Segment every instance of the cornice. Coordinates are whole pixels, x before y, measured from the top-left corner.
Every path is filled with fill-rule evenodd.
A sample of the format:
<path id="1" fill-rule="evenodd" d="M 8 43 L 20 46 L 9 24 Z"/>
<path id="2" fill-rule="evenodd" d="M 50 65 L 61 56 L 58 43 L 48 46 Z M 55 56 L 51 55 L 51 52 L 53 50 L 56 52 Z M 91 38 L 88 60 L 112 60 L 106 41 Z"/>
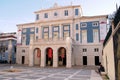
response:
<path id="1" fill-rule="evenodd" d="M 63 6 L 53 7 L 48 9 L 38 10 L 40 11 L 36 11 L 33 13 L 38 13 L 48 11 L 60 9 L 71 8 L 80 7 L 80 5 L 72 5 L 68 6 Z"/>

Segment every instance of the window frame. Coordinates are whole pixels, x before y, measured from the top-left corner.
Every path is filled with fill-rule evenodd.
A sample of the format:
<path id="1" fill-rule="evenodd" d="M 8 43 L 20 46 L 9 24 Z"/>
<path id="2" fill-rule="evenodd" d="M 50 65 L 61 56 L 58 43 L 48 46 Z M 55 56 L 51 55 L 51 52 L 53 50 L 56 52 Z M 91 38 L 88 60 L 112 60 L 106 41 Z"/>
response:
<path id="1" fill-rule="evenodd" d="M 54 12 L 54 16 L 58 16 L 58 13 L 56 12 Z"/>
<path id="2" fill-rule="evenodd" d="M 30 27 L 30 32 L 35 32 L 35 28 L 33 26 L 31 29 Z"/>
<path id="3" fill-rule="evenodd" d="M 39 20 L 39 14 L 36 14 L 36 20 Z"/>
<path id="4" fill-rule="evenodd" d="M 36 33 L 38 33 L 39 29 L 40 28 L 36 28 Z"/>
<path id="5" fill-rule="evenodd" d="M 48 18 L 48 13 L 44 13 L 44 18 Z"/>
<path id="6" fill-rule="evenodd" d="M 94 52 L 99 52 L 99 48 L 94 48 Z"/>
<path id="7" fill-rule="evenodd" d="M 25 29 L 24 27 L 22 30 L 22 33 L 26 33 L 27 31 L 26 27 Z"/>
<path id="8" fill-rule="evenodd" d="M 79 14 L 79 9 L 77 7 L 75 10 L 75 16 L 78 16 Z"/>
<path id="9" fill-rule="evenodd" d="M 81 28 L 86 27 L 87 27 L 87 23 L 81 23 Z M 83 26 L 83 24 L 84 24 L 84 25 Z"/>
<path id="10" fill-rule="evenodd" d="M 52 33 L 52 38 L 55 39 L 59 39 L 59 26 L 53 26 Z M 55 36 L 56 35 L 58 36 Z"/>
<path id="11" fill-rule="evenodd" d="M 92 22 L 92 26 L 94 27 L 98 27 L 99 25 L 99 23 L 97 22 Z"/>
<path id="12" fill-rule="evenodd" d="M 87 48 L 83 48 L 82 51 L 83 52 L 87 52 Z"/>
<path id="13" fill-rule="evenodd" d="M 65 10 L 64 12 L 64 16 L 68 16 L 68 10 Z"/>
<path id="14" fill-rule="evenodd" d="M 79 26 L 80 25 L 76 24 L 76 30 L 79 30 Z"/>
<path id="15" fill-rule="evenodd" d="M 79 33 L 76 33 L 76 41 L 79 41 Z"/>
<path id="16" fill-rule="evenodd" d="M 70 25 L 63 25 L 63 38 L 66 39 L 66 37 L 70 37 Z M 69 36 L 66 35 L 67 33 L 68 35 Z"/>

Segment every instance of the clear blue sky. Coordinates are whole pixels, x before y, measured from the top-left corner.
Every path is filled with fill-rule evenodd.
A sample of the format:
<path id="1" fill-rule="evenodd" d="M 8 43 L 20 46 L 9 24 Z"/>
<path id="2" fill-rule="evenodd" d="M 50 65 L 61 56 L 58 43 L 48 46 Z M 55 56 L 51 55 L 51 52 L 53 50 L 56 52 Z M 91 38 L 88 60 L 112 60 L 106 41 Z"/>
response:
<path id="1" fill-rule="evenodd" d="M 116 3 L 117 3 L 119 7 L 120 3 L 120 0 L 0 0 L 0 32 L 16 32 L 17 30 L 16 24 L 26 23 L 30 22 L 34 22 L 35 20 L 35 16 L 34 12 L 41 9 L 45 9 L 51 7 L 52 7 L 55 2 L 59 4 L 57 5 L 64 6 L 71 5 L 71 1 L 73 4 L 74 5 L 80 5 L 82 6 L 83 14 L 84 16 L 88 16 L 101 15 L 114 13 L 112 12 L 115 11 L 116 7 Z"/>

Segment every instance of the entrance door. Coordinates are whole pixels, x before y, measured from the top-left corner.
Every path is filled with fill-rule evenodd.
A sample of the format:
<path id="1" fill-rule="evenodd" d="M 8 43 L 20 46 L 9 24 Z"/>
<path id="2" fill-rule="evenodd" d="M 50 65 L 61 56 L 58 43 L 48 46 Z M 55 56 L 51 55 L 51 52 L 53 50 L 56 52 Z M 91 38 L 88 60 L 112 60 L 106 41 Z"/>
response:
<path id="1" fill-rule="evenodd" d="M 87 56 L 83 56 L 83 65 L 87 65 Z"/>
<path id="2" fill-rule="evenodd" d="M 22 64 L 24 64 L 25 58 L 25 56 L 22 56 Z"/>
<path id="3" fill-rule="evenodd" d="M 99 65 L 99 56 L 95 56 L 95 65 Z"/>
<path id="4" fill-rule="evenodd" d="M 64 47 L 60 47 L 58 50 L 58 65 L 61 66 L 66 66 L 66 49 Z"/>
<path id="5" fill-rule="evenodd" d="M 47 51 L 46 56 L 46 66 L 52 66 L 53 64 L 53 52 L 52 48 L 47 48 L 46 53 Z"/>

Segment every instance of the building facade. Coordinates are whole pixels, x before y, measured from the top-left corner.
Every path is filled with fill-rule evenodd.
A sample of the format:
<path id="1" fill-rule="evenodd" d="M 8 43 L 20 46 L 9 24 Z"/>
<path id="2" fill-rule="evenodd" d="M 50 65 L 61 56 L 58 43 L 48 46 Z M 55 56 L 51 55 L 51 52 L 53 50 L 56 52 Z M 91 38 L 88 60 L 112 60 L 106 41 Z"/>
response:
<path id="1" fill-rule="evenodd" d="M 17 62 L 16 61 L 16 41 L 17 43 L 16 33 L 1 33 L 0 36 L 0 59 L 1 63 L 7 63 L 11 61 L 13 63 Z"/>
<path id="2" fill-rule="evenodd" d="M 120 80 L 120 7 L 117 9 L 116 10 L 114 17 L 115 18 L 109 18 L 109 19 L 111 22 L 110 28 L 108 33 L 104 41 L 103 50 L 103 54 L 102 59 L 103 57 L 102 61 L 103 60 L 102 62 L 104 67 L 105 67 L 105 71 L 108 76 L 110 80 Z"/>
<path id="3" fill-rule="evenodd" d="M 17 46 L 17 63 L 20 64 L 27 64 L 30 66 L 38 65 L 42 67 L 49 66 L 57 67 L 60 66 L 72 67 L 74 65 L 98 65 L 100 61 L 101 63 L 102 47 L 102 43 L 105 37 L 106 33 L 107 15 L 95 16 L 82 16 L 82 11 L 81 6 L 77 5 L 73 6 L 74 5 L 66 6 L 59 6 L 56 4 L 51 8 L 47 9 L 43 9 L 35 12 L 36 16 L 36 21 L 31 23 L 21 24 L 19 24 L 17 25 L 18 29 L 18 36 L 19 34 L 18 40 L 18 44 L 21 44 Z"/>

